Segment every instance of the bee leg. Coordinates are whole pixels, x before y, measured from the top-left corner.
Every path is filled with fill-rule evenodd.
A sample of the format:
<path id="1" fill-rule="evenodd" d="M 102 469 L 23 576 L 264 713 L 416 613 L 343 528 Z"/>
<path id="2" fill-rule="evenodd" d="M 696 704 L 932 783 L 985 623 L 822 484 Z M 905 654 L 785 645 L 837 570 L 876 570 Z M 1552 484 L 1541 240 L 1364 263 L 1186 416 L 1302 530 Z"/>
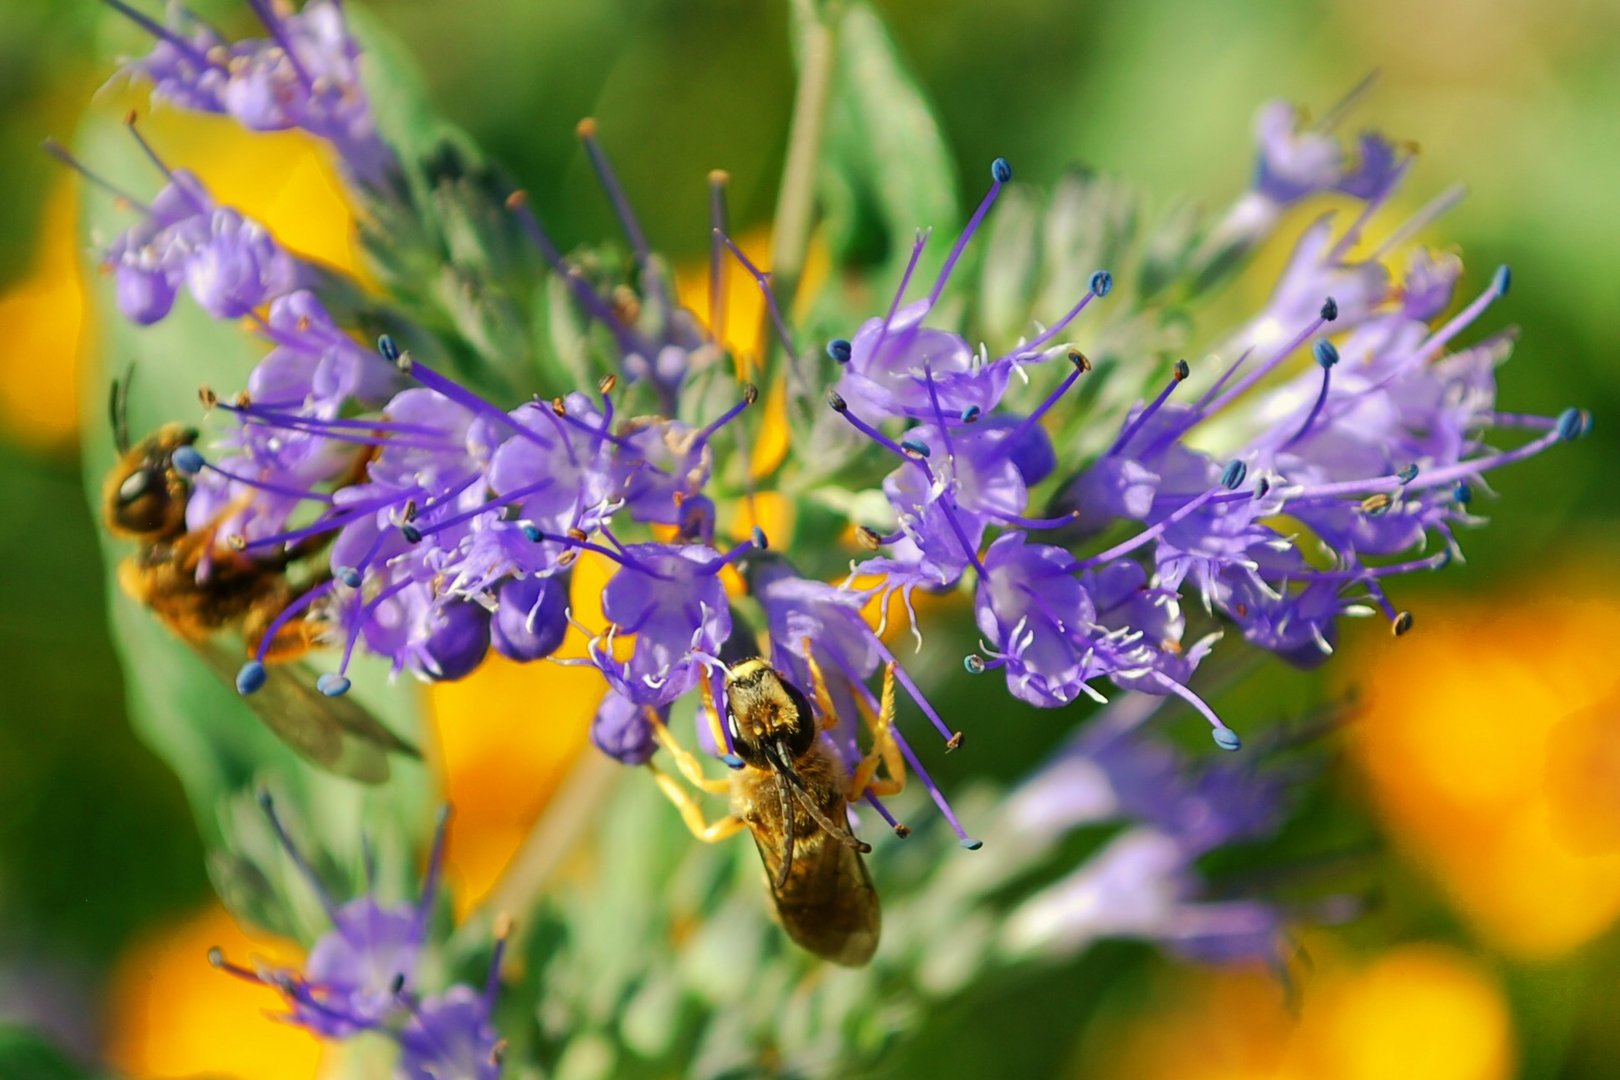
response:
<path id="1" fill-rule="evenodd" d="M 831 730 L 837 726 L 838 718 L 824 675 L 814 655 L 809 637 L 801 640 L 803 654 L 809 668 L 815 705 L 821 714 L 821 730 Z"/>
<path id="2" fill-rule="evenodd" d="M 215 550 L 220 526 L 233 515 L 244 512 L 253 506 L 253 492 L 244 492 L 217 512 L 212 519 L 200 528 L 188 531 L 173 542 L 174 561 L 188 571 L 195 571 L 205 554 Z"/>
<path id="3" fill-rule="evenodd" d="M 264 659 L 271 661 L 286 661 L 295 659 L 315 649 L 325 628 L 324 622 L 318 619 L 301 618 L 291 620 L 279 628 L 264 649 Z M 249 654 L 256 655 L 272 622 L 296 597 L 294 590 L 282 581 L 276 597 L 254 605 L 246 615 L 242 628 L 242 635 Z"/>
<path id="4" fill-rule="evenodd" d="M 712 741 L 718 752 L 722 748 L 729 748 L 729 743 L 721 717 L 715 701 L 711 684 L 708 674 L 704 672 L 700 677 L 700 689 L 701 707 L 709 725 Z"/>
<path id="5" fill-rule="evenodd" d="M 895 794 L 903 790 L 906 778 L 905 762 L 892 733 L 895 708 L 895 665 L 891 660 L 885 668 L 879 714 L 874 718 L 866 704 L 857 698 L 857 704 L 871 729 L 873 737 L 872 748 L 857 767 L 850 781 L 847 798 L 852 802 L 869 792 L 880 797 Z M 880 762 L 888 775 L 880 780 L 876 775 Z"/>
<path id="6" fill-rule="evenodd" d="M 705 821 L 703 811 L 690 790 L 682 786 L 676 779 L 649 762 L 647 765 L 660 789 L 679 812 L 685 825 L 696 838 L 706 843 L 715 843 L 734 835 L 744 828 L 744 822 L 734 815 L 729 814 L 711 823 Z"/>
<path id="7" fill-rule="evenodd" d="M 708 793 L 721 794 L 729 792 L 731 783 L 725 779 L 713 779 L 706 777 L 699 762 L 692 753 L 681 746 L 653 709 L 648 707 L 644 711 L 651 727 L 655 741 L 669 753 L 681 775 L 693 786 Z"/>

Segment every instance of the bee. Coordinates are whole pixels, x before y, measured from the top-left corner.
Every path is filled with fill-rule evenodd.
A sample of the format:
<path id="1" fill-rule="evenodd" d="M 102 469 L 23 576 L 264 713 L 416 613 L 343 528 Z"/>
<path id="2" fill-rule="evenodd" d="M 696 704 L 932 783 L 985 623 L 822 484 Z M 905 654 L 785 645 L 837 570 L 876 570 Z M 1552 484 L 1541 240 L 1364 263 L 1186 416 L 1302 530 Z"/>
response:
<path id="1" fill-rule="evenodd" d="M 690 791 L 650 762 L 655 778 L 693 833 L 705 842 L 716 842 L 748 828 L 760 853 L 779 920 L 791 939 L 811 953 L 844 966 L 862 966 L 870 960 L 878 944 L 881 922 L 879 899 L 862 857 L 872 848 L 853 834 L 846 807 L 865 793 L 893 794 L 904 784 L 903 762 L 890 732 L 894 706 L 893 665 L 886 670 L 879 717 L 862 710 L 873 731 L 873 749 L 850 775 L 823 733 L 838 723 L 823 677 L 806 643 L 820 724 L 805 694 L 767 661 L 755 656 L 726 668 L 726 730 L 742 766 L 723 781 L 707 778 L 693 755 L 681 748 L 652 710 L 647 710 L 659 745 L 668 750 L 685 780 L 703 791 L 729 794 L 730 814 L 709 825 Z M 703 702 L 712 725 L 719 722 L 707 677 L 701 683 Z M 889 771 L 887 779 L 874 778 L 879 763 Z"/>
<path id="2" fill-rule="evenodd" d="M 128 438 L 127 379 L 113 382 L 110 408 L 119 461 L 107 474 L 103 487 L 103 517 L 109 532 L 136 543 L 136 550 L 117 567 L 120 587 L 189 645 L 229 684 L 242 664 L 215 640 L 220 633 L 235 632 L 245 640 L 250 655 L 256 653 L 276 617 L 323 577 L 298 585 L 288 576 L 295 563 L 313 553 L 314 547 L 296 547 L 272 559 L 257 560 L 217 543 L 216 525 L 189 531 L 185 519 L 191 491 L 191 480 L 175 463 L 176 453 L 198 441 L 197 429 L 170 423 L 136 443 Z M 274 671 L 259 691 L 244 700 L 267 727 L 303 757 L 323 769 L 366 782 L 379 783 L 389 775 L 386 751 L 417 757 L 419 753 L 352 700 L 325 696 L 290 672 Z M 292 660 L 317 645 L 320 623 L 300 619 L 272 637 L 265 659 Z"/>

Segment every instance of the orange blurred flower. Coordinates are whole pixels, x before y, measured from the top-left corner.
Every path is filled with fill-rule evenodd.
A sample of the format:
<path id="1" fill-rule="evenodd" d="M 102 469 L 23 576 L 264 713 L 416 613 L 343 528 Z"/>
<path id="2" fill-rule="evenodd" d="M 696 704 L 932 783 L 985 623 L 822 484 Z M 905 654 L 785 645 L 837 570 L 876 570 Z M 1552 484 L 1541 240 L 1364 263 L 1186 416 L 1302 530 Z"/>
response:
<path id="1" fill-rule="evenodd" d="M 207 951 L 216 945 L 237 956 L 257 955 L 277 964 L 297 963 L 302 955 L 296 947 L 277 939 L 248 936 L 223 909 L 214 906 L 179 925 L 161 928 L 130 948 L 121 959 L 111 982 L 107 1060 L 120 1073 L 139 1078 L 208 1076 L 250 1080 L 276 1080 L 315 1075 L 323 1045 L 305 1030 L 267 1021 L 264 1011 L 283 1012 L 282 1000 L 274 990 L 230 977 L 207 963 Z"/>
<path id="2" fill-rule="evenodd" d="M 1350 747 L 1369 783 L 1372 799 L 1396 846 L 1435 881 L 1459 912 L 1496 947 L 1525 958 L 1549 957 L 1573 949 L 1610 926 L 1620 914 L 1620 737 L 1620 670 L 1610 657 L 1613 628 L 1620 620 L 1620 593 L 1593 594 L 1590 583 L 1616 580 L 1613 567 L 1583 576 L 1579 591 L 1549 581 L 1511 596 L 1436 604 L 1412 635 L 1352 652 L 1370 699 L 1359 721 L 1350 727 Z"/>
<path id="3" fill-rule="evenodd" d="M 1306 988 L 1298 1016 L 1289 1013 L 1276 980 L 1261 972 L 1180 973 L 1166 996 L 1168 1003 L 1132 1017 L 1121 1031 L 1103 1035 L 1088 1049 L 1087 1060 L 1107 1063 L 1090 1074 L 1139 1080 L 1402 1080 L 1496 1080 L 1514 1075 L 1515 1049 L 1509 1012 L 1500 988 L 1476 962 L 1454 950 L 1425 943 L 1397 947 L 1362 965 L 1341 960 L 1324 963 Z"/>

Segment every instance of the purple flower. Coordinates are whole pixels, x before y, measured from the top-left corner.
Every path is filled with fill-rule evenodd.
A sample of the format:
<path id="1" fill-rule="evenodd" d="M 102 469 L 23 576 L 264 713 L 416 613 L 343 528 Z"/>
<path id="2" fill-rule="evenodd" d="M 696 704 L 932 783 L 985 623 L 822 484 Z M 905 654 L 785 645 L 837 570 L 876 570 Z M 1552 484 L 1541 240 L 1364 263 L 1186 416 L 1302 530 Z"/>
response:
<path id="1" fill-rule="evenodd" d="M 613 626 L 612 635 L 629 634 L 635 638 L 631 659 L 621 664 L 605 651 L 593 647 L 593 656 L 612 687 L 629 700 L 644 705 L 665 705 L 693 688 L 703 668 L 694 651 L 716 655 L 731 631 L 730 607 L 717 573 L 729 559 L 704 546 L 645 543 L 624 547 L 620 567 L 602 591 L 602 611 Z"/>
<path id="2" fill-rule="evenodd" d="M 218 318 L 235 319 L 299 287 L 304 274 L 298 262 L 275 242 L 263 227 L 227 207 L 216 206 L 195 176 L 183 170 L 173 170 L 142 221 L 124 231 L 106 248 L 102 264 L 114 272 L 120 309 L 130 320 L 146 326 L 161 320 L 168 314 L 182 284 L 206 311 Z"/>
<path id="3" fill-rule="evenodd" d="M 1347 154 L 1336 137 L 1325 131 L 1304 127 L 1298 109 L 1289 102 L 1274 101 L 1262 106 L 1257 115 L 1254 129 L 1260 152 L 1253 190 L 1282 207 L 1317 193 L 1338 192 L 1365 200 L 1375 199 L 1392 184 L 1402 163 L 1391 143 L 1373 132 L 1360 135 L 1355 154 Z"/>
<path id="4" fill-rule="evenodd" d="M 428 949 L 427 932 L 437 895 L 449 809 L 441 810 L 419 902 L 384 906 L 369 894 L 337 906 L 282 826 L 267 792 L 259 799 L 284 850 L 315 891 L 333 925 L 311 948 L 303 971 L 262 967 L 254 971 L 231 962 L 217 949 L 210 951 L 210 963 L 238 977 L 273 987 L 284 995 L 290 1012 L 281 1018 L 321 1038 L 342 1040 L 367 1031 L 381 1032 L 399 1043 L 402 1075 L 427 1080 L 453 1076 L 492 1080 L 500 1075 L 502 1042 L 491 1021 L 511 921 L 498 919 L 488 976 L 481 992 L 457 983 L 441 993 L 421 995 L 417 986 L 419 960 Z"/>
<path id="5" fill-rule="evenodd" d="M 933 305 L 921 299 L 900 309 L 890 320 L 874 318 L 864 322 L 849 343 L 850 356 L 836 388 L 859 414 L 874 418 L 889 417 L 932 418 L 934 395 L 943 409 L 954 416 L 971 407 L 987 412 L 999 402 L 1012 371 L 1009 363 L 984 364 L 965 340 L 955 334 L 922 326 Z M 935 384 L 931 396 L 928 382 Z"/>
<path id="6" fill-rule="evenodd" d="M 1274 778 L 1228 759 L 1192 765 L 1168 746 L 1143 734 L 1140 727 L 1158 707 L 1149 699 L 1126 699 L 1106 710 L 1009 796 L 1002 817 L 986 840 L 1025 849 L 1051 847 L 1073 829 L 1116 821 L 1129 824 L 1078 868 L 1019 903 L 1005 923 L 1002 946 L 1016 953 L 1046 956 L 1072 954 L 1102 937 L 1144 937 L 1201 959 L 1278 961 L 1286 913 L 1259 897 L 1212 901 L 1196 861 L 1207 852 L 1231 843 L 1260 840 L 1274 834 L 1288 807 L 1283 786 Z"/>
<path id="7" fill-rule="evenodd" d="M 531 661 L 551 655 L 561 645 L 568 628 L 567 615 L 571 577 L 566 571 L 555 576 L 514 578 L 501 585 L 498 594 L 498 606 L 490 624 L 491 642 L 498 652 L 512 660 Z"/>
<path id="8" fill-rule="evenodd" d="M 436 899 L 449 810 L 441 810 L 419 900 L 414 904 L 384 905 L 368 894 L 340 905 L 334 901 L 283 827 L 268 793 L 261 793 L 260 802 L 287 856 L 310 884 L 333 926 L 313 944 L 303 973 L 287 969 L 248 970 L 227 962 L 217 949 L 210 956 L 211 962 L 235 975 L 278 988 L 286 996 L 291 1013 L 285 1019 L 322 1037 L 341 1038 L 376 1027 L 402 1012 L 402 995 L 413 990 L 418 959 L 424 947 L 428 924 Z"/>
<path id="9" fill-rule="evenodd" d="M 300 12 L 284 12 L 271 0 L 249 0 L 270 36 L 230 43 L 180 9 L 166 26 L 119 2 L 113 5 L 157 38 L 153 51 L 124 70 L 153 84 L 153 98 L 197 111 L 227 114 L 251 131 L 272 131 L 300 128 L 334 144 L 346 169 L 359 181 L 377 185 L 393 166 L 393 156 L 380 139 L 358 73 L 359 50 L 344 24 L 341 8 L 334 0 L 310 0 Z"/>
<path id="10" fill-rule="evenodd" d="M 1075 559 L 1065 550 L 1047 545 L 1029 544 L 1022 533 L 1009 532 L 992 543 L 984 558 L 984 570 L 975 599 L 975 615 L 991 661 L 985 666 L 1005 668 L 1009 691 L 1016 697 L 1035 705 L 1050 707 L 1068 704 L 1088 688 L 1085 681 L 1103 673 L 1089 631 L 1095 624 L 1095 607 L 1075 576 Z"/>
<path id="11" fill-rule="evenodd" d="M 501 1075 L 503 1043 L 492 1023 L 495 981 L 493 968 L 489 987 L 483 994 L 463 985 L 455 985 L 443 994 L 426 998 L 419 1003 L 397 1037 L 402 1050 L 399 1066 L 402 1074 L 410 1080 L 494 1080 Z"/>
<path id="12" fill-rule="evenodd" d="M 662 721 L 668 718 L 668 706 L 653 707 L 636 703 L 615 690 L 610 689 L 604 696 L 592 723 L 590 734 L 593 743 L 605 754 L 625 764 L 632 765 L 645 764 L 658 748 L 646 710 L 652 707 Z"/>

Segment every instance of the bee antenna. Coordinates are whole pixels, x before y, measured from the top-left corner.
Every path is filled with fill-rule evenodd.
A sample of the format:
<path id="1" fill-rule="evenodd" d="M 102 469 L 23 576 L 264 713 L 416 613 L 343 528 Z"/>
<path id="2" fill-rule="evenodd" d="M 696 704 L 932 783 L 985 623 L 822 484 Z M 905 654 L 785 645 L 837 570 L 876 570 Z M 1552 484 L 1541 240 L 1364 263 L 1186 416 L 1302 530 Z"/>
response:
<path id="1" fill-rule="evenodd" d="M 785 745 L 780 739 L 775 744 L 780 759 L 779 770 L 792 786 L 801 804 L 824 831 L 844 845 L 859 853 L 865 853 L 871 850 L 870 845 L 854 837 L 846 825 L 842 827 L 834 824 L 815 802 L 802 779 L 793 767 Z M 791 822 L 791 815 L 784 809 L 784 817 Z"/>
<path id="2" fill-rule="evenodd" d="M 128 391 L 133 378 L 134 365 L 132 362 L 121 379 L 115 377 L 111 384 L 109 399 L 109 415 L 116 448 L 122 454 L 127 453 L 131 447 L 128 419 Z"/>
<path id="3" fill-rule="evenodd" d="M 790 795 L 789 784 L 778 781 L 777 785 L 783 828 L 786 842 L 783 859 L 778 869 L 773 888 L 779 891 L 785 887 L 789 877 L 793 861 L 796 839 L 796 817 L 794 813 Z M 785 778 L 792 782 L 798 782 L 798 776 L 788 766 L 779 769 Z M 778 742 L 779 752 L 782 745 Z"/>

